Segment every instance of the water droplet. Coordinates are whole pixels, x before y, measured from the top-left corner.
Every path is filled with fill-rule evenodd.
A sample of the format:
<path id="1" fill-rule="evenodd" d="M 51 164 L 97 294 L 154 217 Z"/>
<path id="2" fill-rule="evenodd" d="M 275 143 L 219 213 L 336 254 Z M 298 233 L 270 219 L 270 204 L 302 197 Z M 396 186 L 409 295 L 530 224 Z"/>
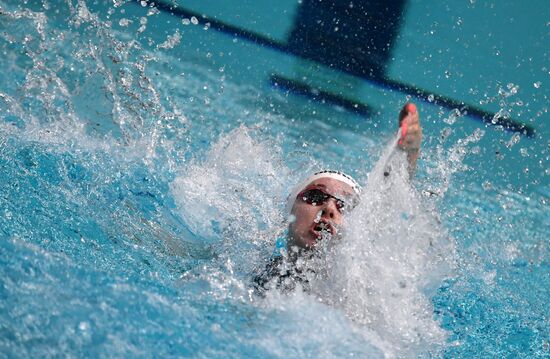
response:
<path id="1" fill-rule="evenodd" d="M 444 140 L 452 133 L 452 129 L 448 127 L 446 127 L 440 132 L 440 136 L 442 140 Z"/>
<path id="2" fill-rule="evenodd" d="M 527 148 L 521 148 L 520 151 L 521 156 L 524 157 L 528 157 L 529 155 Z"/>
<path id="3" fill-rule="evenodd" d="M 538 82 L 533 83 L 533 86 L 538 89 L 541 87 L 542 83 L 541 81 L 536 81 Z"/>
<path id="4" fill-rule="evenodd" d="M 460 110 L 456 109 L 453 109 L 446 118 L 443 119 L 444 122 L 450 125 L 454 124 L 457 121 L 455 120 L 461 116 Z"/>
<path id="5" fill-rule="evenodd" d="M 485 134 L 485 130 L 484 130 L 480 128 L 476 128 L 473 133 L 473 138 L 475 141 L 479 141 Z"/>
<path id="6" fill-rule="evenodd" d="M 148 16 L 150 16 L 155 15 L 160 13 L 160 9 L 159 11 L 156 7 L 152 7 L 148 10 L 147 15 Z"/>
<path id="7" fill-rule="evenodd" d="M 496 124 L 500 122 L 500 119 L 506 119 L 510 118 L 510 113 L 504 109 L 501 108 L 493 117 L 491 121 L 493 123 L 491 124 Z"/>
<path id="8" fill-rule="evenodd" d="M 122 18 L 121 20 L 120 18 L 119 24 L 121 27 L 125 27 L 129 25 L 132 21 L 128 19 L 124 18 Z"/>
<path id="9" fill-rule="evenodd" d="M 519 133 L 514 133 L 506 145 L 506 147 L 510 148 L 511 147 L 520 142 L 521 137 Z"/>

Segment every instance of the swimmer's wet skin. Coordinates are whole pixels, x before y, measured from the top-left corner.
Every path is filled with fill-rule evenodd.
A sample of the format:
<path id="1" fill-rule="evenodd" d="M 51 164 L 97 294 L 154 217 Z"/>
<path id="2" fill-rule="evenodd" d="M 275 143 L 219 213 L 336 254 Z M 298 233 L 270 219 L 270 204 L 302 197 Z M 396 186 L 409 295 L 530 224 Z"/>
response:
<path id="1" fill-rule="evenodd" d="M 416 163 L 419 156 L 422 137 L 422 129 L 419 120 L 419 114 L 416 107 L 413 103 L 407 103 L 402 109 L 399 115 L 399 124 L 401 131 L 401 137 L 398 142 L 398 147 L 404 151 L 406 151 L 409 165 L 409 174 L 411 178 L 413 176 L 416 168 Z"/>
<path id="2" fill-rule="evenodd" d="M 301 269 L 295 267 L 296 259 L 312 252 L 319 241 L 338 236 L 339 228 L 342 224 L 345 213 L 351 211 L 358 203 L 361 190 L 356 181 L 350 176 L 341 172 L 328 170 L 315 173 L 296 186 L 288 198 L 285 209 L 292 219 L 289 225 L 286 255 L 282 255 L 271 259 L 264 271 L 254 279 L 255 287 L 260 291 L 264 291 L 272 284 L 281 289 L 286 290 L 294 288 L 293 280 L 307 286 L 307 281 Z M 422 131 L 419 120 L 418 110 L 413 103 L 408 103 L 401 110 L 399 116 L 399 124 L 401 131 L 401 136 L 397 144 L 399 149 L 406 152 L 409 164 L 409 175 L 414 175 L 422 138 Z M 286 260 L 288 265 L 283 265 Z"/>

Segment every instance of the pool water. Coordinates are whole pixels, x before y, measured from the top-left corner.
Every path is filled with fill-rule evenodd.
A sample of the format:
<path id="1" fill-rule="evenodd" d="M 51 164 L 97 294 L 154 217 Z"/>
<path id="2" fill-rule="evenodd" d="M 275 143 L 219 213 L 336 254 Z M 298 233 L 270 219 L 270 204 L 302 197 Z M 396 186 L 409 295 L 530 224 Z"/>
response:
<path id="1" fill-rule="evenodd" d="M 533 138 L 488 125 L 435 103 L 339 74 L 339 82 L 351 81 L 373 109 L 369 118 L 272 88 L 266 78 L 271 73 L 316 72 L 311 63 L 219 33 L 202 24 L 187 23 L 144 2 L 40 1 L 0 2 L 0 158 L 0 352 L 2 357 L 276 357 L 547 357 L 549 349 L 549 213 L 548 71 L 537 67 L 528 78 L 500 78 L 512 59 L 506 58 L 469 90 L 458 74 L 471 69 L 460 59 L 447 57 L 452 78 L 441 82 L 441 91 L 463 95 L 465 101 L 482 102 L 492 111 L 511 112 L 536 129 Z M 271 256 L 277 239 L 285 234 L 284 202 L 289 191 L 303 176 L 322 168 L 344 170 L 365 186 L 361 205 L 349 216 L 345 241 L 328 245 L 320 267 L 327 270 L 314 280 L 312 292 L 269 293 L 265 298 L 255 295 L 250 282 Z M 421 59 L 434 48 L 434 37 L 414 22 L 403 28 L 394 65 L 388 72 L 425 87 L 430 85 L 430 64 Z M 412 186 L 403 178 L 404 157 L 391 154 L 399 108 L 410 99 L 418 104 L 424 131 L 422 157 Z M 409 7 L 409 22 L 427 9 L 445 14 L 445 10 L 425 3 Z M 423 48 L 408 61 L 400 50 L 410 41 Z M 548 61 L 547 53 L 526 51 L 537 66 Z M 388 182 L 379 175 L 388 162 L 398 175 Z M 444 25 L 429 23 L 437 35 L 445 32 Z M 450 13 L 454 24 L 468 14 Z M 492 11 L 477 3 L 481 18 Z M 474 12 L 475 1 L 469 1 L 468 10 Z M 539 40 L 548 43 L 547 32 Z"/>

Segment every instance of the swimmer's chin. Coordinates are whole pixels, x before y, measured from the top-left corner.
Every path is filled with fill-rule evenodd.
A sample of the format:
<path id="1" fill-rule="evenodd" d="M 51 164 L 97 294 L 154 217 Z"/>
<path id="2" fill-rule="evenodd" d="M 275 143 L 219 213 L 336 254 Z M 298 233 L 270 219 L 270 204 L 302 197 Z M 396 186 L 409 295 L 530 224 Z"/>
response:
<path id="1" fill-rule="evenodd" d="M 307 239 L 307 240 L 305 244 L 304 249 L 308 250 L 312 250 L 316 248 L 320 243 L 326 241 L 330 241 L 333 239 L 337 237 L 337 235 L 333 234 L 332 233 L 323 231 L 321 232 L 312 231 L 311 233 L 311 237 Z"/>

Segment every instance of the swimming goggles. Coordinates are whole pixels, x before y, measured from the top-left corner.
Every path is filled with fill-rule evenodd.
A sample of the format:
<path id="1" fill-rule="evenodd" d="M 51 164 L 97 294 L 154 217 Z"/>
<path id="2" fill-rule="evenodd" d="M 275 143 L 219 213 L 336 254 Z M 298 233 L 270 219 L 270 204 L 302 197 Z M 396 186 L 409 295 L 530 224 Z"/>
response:
<path id="1" fill-rule="evenodd" d="M 356 206 L 358 201 L 351 196 L 345 199 L 345 200 L 341 198 L 328 193 L 321 188 L 309 188 L 299 193 L 296 198 L 301 200 L 304 202 L 313 206 L 318 206 L 324 204 L 331 199 L 331 198 L 335 200 L 337 208 L 342 212 L 345 211 L 350 211 Z"/>

